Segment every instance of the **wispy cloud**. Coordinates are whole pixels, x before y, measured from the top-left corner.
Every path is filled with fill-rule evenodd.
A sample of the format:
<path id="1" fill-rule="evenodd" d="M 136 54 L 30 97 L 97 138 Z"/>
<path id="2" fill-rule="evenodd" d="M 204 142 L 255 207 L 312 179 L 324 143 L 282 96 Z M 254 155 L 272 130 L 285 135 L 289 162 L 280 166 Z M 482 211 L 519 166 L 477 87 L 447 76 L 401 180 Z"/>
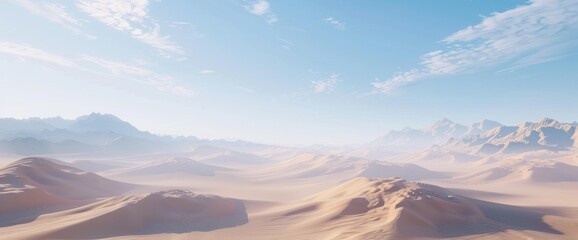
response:
<path id="1" fill-rule="evenodd" d="M 175 21 L 171 22 L 172 24 L 179 25 L 192 25 L 192 24 L 188 22 L 178 21 Z"/>
<path id="2" fill-rule="evenodd" d="M 138 39 L 147 44 L 157 49 L 163 53 L 175 53 L 181 55 L 185 54 L 184 53 L 183 49 L 178 45 L 175 44 L 171 41 L 169 36 L 163 36 L 160 32 L 160 28 L 158 24 L 154 24 L 150 30 L 144 32 L 140 29 L 136 29 L 131 32 L 134 38 Z"/>
<path id="3" fill-rule="evenodd" d="M 270 5 L 268 1 L 264 0 L 259 0 L 255 2 L 254 2 L 249 6 L 247 6 L 247 10 L 251 13 L 255 15 L 259 15 L 260 16 L 266 14 L 270 12 Z"/>
<path id="4" fill-rule="evenodd" d="M 332 17 L 328 17 L 323 19 L 324 22 L 330 25 L 334 28 L 340 30 L 344 30 L 346 28 L 346 24 L 343 22 L 339 21 L 336 19 Z"/>
<path id="5" fill-rule="evenodd" d="M 0 53 L 17 57 L 22 59 L 29 60 L 39 61 L 43 63 L 48 63 L 57 65 L 65 67 L 76 67 L 77 65 L 75 62 L 69 59 L 55 54 L 49 53 L 40 49 L 34 48 L 30 46 L 22 44 L 18 44 L 7 42 L 0 42 Z"/>
<path id="6" fill-rule="evenodd" d="M 284 49 L 289 50 L 292 48 L 293 44 L 291 41 L 281 38 L 276 38 L 282 43 L 281 45 Z"/>
<path id="7" fill-rule="evenodd" d="M 83 11 L 92 17 L 112 28 L 130 34 L 133 38 L 137 39 L 150 46 L 159 50 L 162 55 L 169 56 L 172 54 L 184 55 L 185 53 L 182 47 L 170 40 L 170 36 L 161 34 L 159 25 L 155 23 L 148 14 L 149 0 L 76 0 L 76 6 Z"/>
<path id="8" fill-rule="evenodd" d="M 214 72 L 213 70 L 205 69 L 202 70 L 198 72 L 201 74 L 213 74 Z"/>
<path id="9" fill-rule="evenodd" d="M 312 82 L 313 86 L 314 92 L 319 93 L 323 93 L 332 91 L 335 87 L 336 83 L 337 85 L 339 75 L 335 74 L 333 74 L 327 79 L 315 81 Z"/>
<path id="10" fill-rule="evenodd" d="M 250 4 L 245 6 L 245 9 L 252 14 L 265 17 L 268 24 L 273 24 L 279 21 L 278 20 L 278 19 L 274 13 L 272 13 L 271 7 L 269 2 L 266 0 L 255 0 L 257 1 L 252 1 Z"/>
<path id="11" fill-rule="evenodd" d="M 56 23 L 60 25 L 66 29 L 71 31 L 76 34 L 82 35 L 92 39 L 96 38 L 95 37 L 80 30 L 79 27 L 81 25 L 81 21 L 77 19 L 68 13 L 65 6 L 60 4 L 42 1 L 18 0 L 13 0 L 12 2 L 17 5 L 25 9 L 32 14 L 38 16 L 43 17 L 52 22 Z"/>
<path id="12" fill-rule="evenodd" d="M 0 54 L 17 57 L 22 59 L 36 61 L 42 64 L 52 64 L 69 69 L 81 71 L 93 74 L 112 76 L 155 87 L 160 90 L 169 92 L 183 96 L 191 96 L 195 94 L 195 91 L 183 85 L 179 84 L 179 81 L 170 76 L 157 73 L 149 69 L 128 63 L 119 62 L 85 55 L 73 58 L 62 56 L 44 51 L 27 45 L 7 42 L 0 42 Z"/>
<path id="13" fill-rule="evenodd" d="M 422 56 L 421 67 L 398 73 L 385 81 L 373 81 L 373 85 L 378 91 L 388 94 L 400 87 L 410 83 L 430 77 L 447 75 L 473 71 L 479 68 L 501 65 L 508 68 L 528 66 L 554 60 L 565 54 L 568 49 L 575 49 L 578 44 L 578 2 L 574 0 L 533 0 L 528 4 L 484 18 L 481 23 L 465 28 L 454 33 L 442 41 L 449 46 L 444 50 L 433 51 Z"/>
<path id="14" fill-rule="evenodd" d="M 167 91 L 178 95 L 187 96 L 192 96 L 195 94 L 194 90 L 188 88 L 177 84 L 176 80 L 171 76 L 159 74 L 151 70 L 141 67 L 121 62 L 108 60 L 92 56 L 85 55 L 80 57 L 81 60 L 87 62 L 92 63 L 105 69 L 109 73 L 117 77 L 125 79 L 129 79 L 136 82 L 153 86 L 162 91 Z"/>

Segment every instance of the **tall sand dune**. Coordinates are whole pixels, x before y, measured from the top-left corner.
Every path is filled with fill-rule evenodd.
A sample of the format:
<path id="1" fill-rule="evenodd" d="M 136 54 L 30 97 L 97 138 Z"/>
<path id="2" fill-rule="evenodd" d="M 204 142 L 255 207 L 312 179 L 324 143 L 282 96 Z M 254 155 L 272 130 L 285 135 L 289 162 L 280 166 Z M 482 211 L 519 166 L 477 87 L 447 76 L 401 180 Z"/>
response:
<path id="1" fill-rule="evenodd" d="M 304 153 L 295 157 L 260 170 L 256 175 L 268 178 L 287 179 L 292 179 L 307 178 L 325 176 L 339 175 L 347 179 L 358 177 L 370 177 L 374 178 L 383 177 L 400 177 L 415 180 L 441 178 L 446 177 L 441 173 L 429 170 L 414 164 L 404 163 L 392 163 L 383 161 L 371 160 L 353 157 L 330 155 L 321 155 L 313 153 Z"/>
<path id="2" fill-rule="evenodd" d="M 271 160 L 261 157 L 252 154 L 239 152 L 217 147 L 206 145 L 201 145 L 192 148 L 190 152 L 187 153 L 187 157 L 198 161 L 204 163 L 220 166 L 236 166 L 257 165 L 271 163 Z"/>
<path id="3" fill-rule="evenodd" d="M 18 160 L 7 165 L 0 169 L 0 209 L 0 213 L 12 212 L 22 210 L 30 210 L 31 208 L 75 204 L 98 198 L 114 196 L 122 193 L 132 188 L 132 185 L 110 180 L 93 173 L 83 171 L 73 167 L 68 166 L 68 164 L 57 160 L 45 158 L 32 157 Z"/>
<path id="4" fill-rule="evenodd" d="M 140 166 L 132 168 L 121 170 L 116 173 L 119 174 L 124 175 L 141 176 L 163 174 L 182 173 L 194 175 L 205 176 L 214 176 L 216 171 L 229 171 L 230 169 L 222 167 L 213 166 L 208 164 L 205 164 L 188 158 L 176 157 L 150 163 Z"/>
<path id="5" fill-rule="evenodd" d="M 578 166 L 570 165 L 565 163 L 552 161 L 522 161 L 501 165 L 503 166 L 493 167 L 455 178 L 457 180 L 462 182 L 473 183 L 509 182 L 518 181 L 547 182 L 578 182 Z"/>
<path id="6" fill-rule="evenodd" d="M 243 202 L 239 200 L 210 195 L 201 195 L 181 190 L 171 190 L 153 193 L 115 197 L 81 207 L 61 212 L 49 214 L 39 217 L 33 224 L 34 231 L 26 231 L 26 226 L 18 226 L 13 228 L 9 237 L 20 238 L 51 239 L 93 239 L 118 236 L 158 234 L 167 233 L 186 233 L 198 231 L 211 231 L 217 229 L 231 227 L 243 224 L 248 221 L 246 210 Z"/>
<path id="7" fill-rule="evenodd" d="M 462 237 L 501 232 L 511 229 L 520 230 L 531 230 L 555 236 L 561 233 L 542 222 L 542 214 L 526 209 L 476 200 L 459 196 L 446 189 L 432 185 L 406 181 L 399 178 L 377 179 L 357 178 L 340 185 L 291 204 L 273 209 L 269 213 L 271 224 L 280 224 L 284 221 L 292 222 L 294 234 L 286 233 L 287 239 L 303 239 L 307 236 L 314 236 L 318 239 L 390 239 Z"/>

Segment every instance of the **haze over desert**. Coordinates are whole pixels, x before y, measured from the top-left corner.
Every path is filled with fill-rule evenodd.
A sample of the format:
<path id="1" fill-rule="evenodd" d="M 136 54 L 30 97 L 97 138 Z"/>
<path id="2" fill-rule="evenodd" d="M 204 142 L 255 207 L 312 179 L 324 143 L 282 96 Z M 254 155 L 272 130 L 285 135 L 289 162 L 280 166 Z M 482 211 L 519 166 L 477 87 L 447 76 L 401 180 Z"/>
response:
<path id="1" fill-rule="evenodd" d="M 147 138 L 128 136 L 111 130 L 107 131 L 109 139 L 102 144 L 89 144 L 73 138 L 64 141 L 73 145 L 83 144 L 96 151 L 82 152 L 75 148 L 47 148 L 33 157 L 27 157 L 21 150 L 35 149 L 36 133 L 48 131 L 35 129 L 35 125 L 44 119 L 27 120 L 1 119 L 0 122 L 19 122 L 20 129 L 3 129 L 4 144 L 21 144 L 4 150 L 2 157 L 4 166 L 0 171 L 2 207 L 0 217 L 2 235 L 12 239 L 93 239 L 97 238 L 248 239 L 436 239 L 444 238 L 571 239 L 578 236 L 578 205 L 572 196 L 578 186 L 578 152 L 569 142 L 575 141 L 576 123 L 560 123 L 552 119 L 543 119 L 533 124 L 520 125 L 507 136 L 491 137 L 484 142 L 501 142 L 491 149 L 498 149 L 517 144 L 517 152 L 496 151 L 492 153 L 473 151 L 471 146 L 458 149 L 451 136 L 446 144 L 408 152 L 375 153 L 375 142 L 349 148 L 327 146 L 321 149 L 288 147 L 233 141 L 169 138 L 138 131 L 133 133 Z M 83 131 L 66 128 L 53 130 L 71 136 L 100 136 L 104 118 L 111 129 L 130 125 L 113 115 L 94 113 L 71 121 L 71 127 L 80 121 L 90 122 Z M 426 128 L 434 132 L 454 133 L 457 125 L 448 120 L 442 120 Z M 501 125 L 463 139 L 484 138 L 507 127 Z M 122 141 L 123 149 L 114 145 L 121 136 L 132 141 Z M 397 138 L 425 142 L 410 136 L 400 136 L 395 132 Z M 43 141 L 60 144 L 45 133 Z M 549 141 L 562 144 L 540 145 Z M 498 139 L 516 139 L 509 142 L 494 140 Z M 526 139 L 539 134 L 539 139 Z"/>
<path id="2" fill-rule="evenodd" d="M 0 2 L 0 239 L 19 240 L 71 239 L 296 240 L 516 239 L 578 239 L 578 83 L 578 0 L 362 1 L 199 0 L 195 1 L 107 0 L 12 0 Z"/>

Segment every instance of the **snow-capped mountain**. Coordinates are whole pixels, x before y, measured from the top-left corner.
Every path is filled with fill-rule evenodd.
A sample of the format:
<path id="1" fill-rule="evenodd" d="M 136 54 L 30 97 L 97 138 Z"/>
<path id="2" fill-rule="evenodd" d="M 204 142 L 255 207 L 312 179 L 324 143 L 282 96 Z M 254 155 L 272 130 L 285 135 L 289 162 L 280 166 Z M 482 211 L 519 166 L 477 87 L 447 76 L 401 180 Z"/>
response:
<path id="1" fill-rule="evenodd" d="M 494 128 L 502 126 L 502 124 L 498 122 L 490 120 L 485 119 L 481 121 L 473 123 L 469 125 L 468 130 L 463 136 L 467 136 L 478 135 L 483 133 Z"/>
<path id="2" fill-rule="evenodd" d="M 212 140 L 199 139 L 192 136 L 176 136 L 178 137 L 156 135 L 145 131 L 140 130 L 131 124 L 111 114 L 92 113 L 72 120 L 59 117 L 49 118 L 30 118 L 26 119 L 0 118 L 0 152 L 28 155 L 33 154 L 104 152 L 111 153 L 146 153 L 168 151 L 179 151 L 188 149 L 192 146 L 204 144 L 223 147 L 240 151 L 255 151 L 266 149 L 268 145 L 254 143 L 237 140 L 224 140 L 220 139 Z"/>
<path id="3" fill-rule="evenodd" d="M 71 131 L 80 133 L 87 132 L 113 132 L 121 134 L 127 136 L 133 136 L 133 137 L 145 135 L 148 133 L 139 130 L 128 122 L 124 121 L 117 117 L 111 114 L 91 113 L 91 114 L 79 117 L 69 126 L 66 129 Z"/>
<path id="4" fill-rule="evenodd" d="M 536 123 L 524 122 L 516 126 L 501 126 L 477 135 L 468 136 L 460 139 L 453 139 L 448 142 L 448 146 L 452 148 L 465 149 L 476 152 L 489 154 L 498 152 L 507 153 L 513 153 L 534 150 L 546 149 L 547 150 L 565 150 L 577 145 L 576 144 L 577 137 L 576 132 L 576 123 L 562 123 L 550 118 L 545 118 Z"/>
<path id="5" fill-rule="evenodd" d="M 385 135 L 371 142 L 370 145 L 375 146 L 395 146 L 405 148 L 421 148 L 444 144 L 449 140 L 453 138 L 461 138 L 482 133 L 501 125 L 500 123 L 489 120 L 483 120 L 467 126 L 453 122 L 447 119 L 442 119 L 423 129 L 404 128 L 404 129 L 397 131 L 392 131 Z"/>

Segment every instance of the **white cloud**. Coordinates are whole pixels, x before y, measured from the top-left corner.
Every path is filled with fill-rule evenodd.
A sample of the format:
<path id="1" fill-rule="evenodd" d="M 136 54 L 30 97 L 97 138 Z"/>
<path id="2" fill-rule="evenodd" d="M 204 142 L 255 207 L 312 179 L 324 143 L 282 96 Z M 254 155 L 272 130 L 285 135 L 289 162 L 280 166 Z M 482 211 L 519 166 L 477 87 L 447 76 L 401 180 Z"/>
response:
<path id="1" fill-rule="evenodd" d="M 13 56 L 24 59 L 34 60 L 46 63 L 54 64 L 66 67 L 75 67 L 78 65 L 74 62 L 64 57 L 49 53 L 42 50 L 38 49 L 25 45 L 6 42 L 0 42 L 0 53 Z"/>
<path id="2" fill-rule="evenodd" d="M 80 0 L 76 2 L 77 7 L 91 16 L 111 27 L 118 30 L 132 30 L 133 28 L 132 24 L 137 23 L 142 23 L 147 16 L 149 2 L 146 0 Z"/>
<path id="3" fill-rule="evenodd" d="M 83 11 L 92 17 L 114 29 L 129 33 L 133 37 L 154 48 L 158 49 L 162 55 L 169 56 L 172 54 L 184 55 L 185 53 L 181 46 L 171 41 L 169 36 L 160 34 L 160 25 L 154 23 L 148 15 L 149 0 L 76 0 L 76 6 Z"/>
<path id="4" fill-rule="evenodd" d="M 269 14 L 266 19 L 266 22 L 271 25 L 277 22 L 278 22 L 278 17 L 277 19 L 276 15 L 272 14 Z"/>
<path id="5" fill-rule="evenodd" d="M 393 93 L 393 91 L 400 87 L 420 79 L 424 76 L 425 73 L 415 69 L 409 71 L 396 73 L 393 77 L 386 81 L 381 81 L 377 79 L 371 84 L 380 91 L 387 94 Z"/>
<path id="6" fill-rule="evenodd" d="M 49 2 L 41 1 L 19 0 L 13 0 L 12 2 L 21 7 L 25 9 L 29 12 L 33 14 L 47 19 L 52 22 L 59 24 L 66 29 L 71 31 L 76 34 L 83 35 L 89 38 L 94 39 L 95 37 L 91 35 L 85 33 L 78 28 L 81 24 L 80 20 L 77 19 L 68 13 L 64 5 Z"/>
<path id="7" fill-rule="evenodd" d="M 266 22 L 269 24 L 273 24 L 279 21 L 276 15 L 272 13 L 271 6 L 270 8 L 270 3 L 266 0 L 256 0 L 258 1 L 254 1 L 250 4 L 245 6 L 245 9 L 252 14 L 256 15 L 257 16 L 262 16 L 266 18 Z"/>
<path id="8" fill-rule="evenodd" d="M 135 82 L 152 86 L 160 90 L 169 92 L 183 96 L 191 96 L 195 94 L 194 90 L 180 84 L 179 81 L 170 76 L 157 73 L 151 70 L 138 66 L 126 63 L 104 59 L 86 55 L 75 58 L 71 58 L 49 53 L 43 50 L 26 45 L 7 42 L 0 42 L 0 54 L 11 56 L 26 60 L 36 61 L 42 64 L 47 63 L 70 69 L 81 71 L 93 74 L 113 76 Z"/>
<path id="9" fill-rule="evenodd" d="M 578 2 L 574 0 L 533 0 L 528 4 L 500 13 L 496 13 L 489 17 L 485 17 L 479 24 L 465 28 L 454 33 L 442 41 L 449 46 L 444 50 L 433 51 L 422 56 L 421 67 L 404 72 L 398 73 L 386 81 L 376 81 L 371 84 L 383 93 L 389 93 L 406 84 L 430 77 L 461 73 L 475 70 L 479 68 L 502 65 L 509 69 L 537 64 L 547 61 L 551 61 L 563 56 L 568 49 L 575 49 L 578 44 Z"/>
<path id="10" fill-rule="evenodd" d="M 215 72 L 213 70 L 205 69 L 198 72 L 201 74 L 211 74 Z"/>
<path id="11" fill-rule="evenodd" d="M 336 19 L 332 17 L 328 17 L 323 19 L 323 21 L 327 23 L 332 26 L 332 27 L 336 29 L 343 30 L 345 29 L 345 23 L 343 22 L 341 22 Z"/>
<path id="12" fill-rule="evenodd" d="M 329 92 L 332 91 L 337 83 L 339 75 L 335 74 L 332 74 L 328 79 L 315 81 L 312 82 L 314 90 L 314 92 L 319 93 Z"/>
<path id="13" fill-rule="evenodd" d="M 177 84 L 176 80 L 172 77 L 167 75 L 162 75 L 148 69 L 121 62 L 108 60 L 91 56 L 83 55 L 80 59 L 86 62 L 92 63 L 103 68 L 113 75 L 118 77 L 153 86 L 162 91 L 167 91 L 178 95 L 187 96 L 191 96 L 195 94 L 194 90 L 188 88 Z"/>
<path id="14" fill-rule="evenodd" d="M 264 0 L 259 0 L 246 7 L 249 12 L 255 15 L 261 16 L 270 12 L 270 5 L 268 1 Z"/>
<path id="15" fill-rule="evenodd" d="M 292 48 L 293 44 L 292 42 L 282 38 L 276 38 L 282 43 L 281 45 L 284 49 L 289 50 Z"/>
<path id="16" fill-rule="evenodd" d="M 142 32 L 142 30 L 138 29 L 133 30 L 131 33 L 134 37 L 151 46 L 157 49 L 162 53 L 166 55 L 166 53 L 175 53 L 180 55 L 184 55 L 185 53 L 181 47 L 177 45 L 170 41 L 169 36 L 164 36 L 160 34 L 160 28 L 156 23 L 153 28 L 147 32 Z"/>
<path id="17" fill-rule="evenodd" d="M 171 22 L 172 24 L 177 25 L 192 25 L 192 24 L 188 22 L 178 21 L 175 21 Z"/>

